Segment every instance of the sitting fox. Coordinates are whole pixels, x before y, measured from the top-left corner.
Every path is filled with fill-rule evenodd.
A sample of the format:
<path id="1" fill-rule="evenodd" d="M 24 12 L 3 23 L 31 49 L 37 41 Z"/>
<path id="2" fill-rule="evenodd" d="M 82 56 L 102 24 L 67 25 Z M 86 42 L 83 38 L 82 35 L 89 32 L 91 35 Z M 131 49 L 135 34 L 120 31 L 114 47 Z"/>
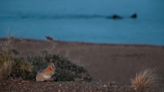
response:
<path id="1" fill-rule="evenodd" d="M 50 63 L 47 68 L 43 70 L 36 75 L 36 81 L 44 81 L 51 80 L 52 76 L 54 75 L 56 68 L 54 64 L 52 63 Z"/>

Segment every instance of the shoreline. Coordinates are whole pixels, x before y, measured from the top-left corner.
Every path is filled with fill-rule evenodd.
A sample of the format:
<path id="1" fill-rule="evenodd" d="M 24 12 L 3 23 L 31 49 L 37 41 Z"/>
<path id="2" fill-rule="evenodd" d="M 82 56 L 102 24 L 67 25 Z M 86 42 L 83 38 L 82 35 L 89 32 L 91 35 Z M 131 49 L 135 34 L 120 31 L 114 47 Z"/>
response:
<path id="1" fill-rule="evenodd" d="M 50 41 L 53 42 L 64 44 L 73 44 L 88 45 L 95 45 L 102 46 L 100 45 L 109 46 L 124 46 L 129 47 L 133 46 L 142 47 L 151 47 L 164 48 L 164 45 L 156 45 L 142 44 L 128 44 L 124 43 L 126 44 L 120 43 L 122 44 L 116 43 L 101 43 L 87 42 L 83 42 L 73 41 L 69 41 L 55 40 Z M 25 38 L 20 39 L 22 38 L 11 38 L 12 40 L 19 41 L 23 41 L 38 42 L 45 42 L 49 41 L 50 42 L 49 40 L 45 39 L 39 39 Z M 0 38 L 0 41 L 4 41 L 9 39 L 8 38 Z"/>

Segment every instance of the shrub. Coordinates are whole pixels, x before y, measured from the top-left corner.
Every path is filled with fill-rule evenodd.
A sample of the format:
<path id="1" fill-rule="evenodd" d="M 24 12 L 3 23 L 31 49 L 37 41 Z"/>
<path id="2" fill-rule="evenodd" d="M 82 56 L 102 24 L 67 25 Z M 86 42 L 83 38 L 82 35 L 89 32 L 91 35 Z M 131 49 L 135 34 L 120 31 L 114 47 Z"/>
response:
<path id="1" fill-rule="evenodd" d="M 36 75 L 36 71 L 34 70 L 34 66 L 29 62 L 26 61 L 22 59 L 15 59 L 14 62 L 12 69 L 12 73 L 11 71 L 10 77 L 15 78 L 20 78 L 24 79 L 33 80 Z"/>
<path id="2" fill-rule="evenodd" d="M 153 71 L 155 70 L 148 69 L 147 70 L 143 70 L 145 71 L 138 73 L 140 74 L 136 74 L 136 77 L 131 81 L 132 83 L 132 87 L 138 92 L 145 92 L 145 91 L 157 86 L 159 82 L 158 79 L 158 78 L 155 72 Z"/>
<path id="3" fill-rule="evenodd" d="M 55 67 L 56 67 L 56 71 L 54 76 L 56 81 L 72 81 L 79 80 L 90 81 L 92 78 L 91 77 L 85 69 L 81 66 L 79 66 L 70 62 L 69 60 L 65 59 L 65 58 L 58 55 L 47 55 L 44 57 L 32 57 L 28 58 L 28 61 L 30 61 L 34 67 L 34 69 L 38 71 L 42 69 L 47 66 L 47 64 L 51 62 L 54 63 Z"/>
<path id="4" fill-rule="evenodd" d="M 2 44 L 0 45 L 2 46 L 0 52 L 0 80 L 6 79 L 10 74 L 12 70 L 13 60 L 12 56 L 10 52 L 10 44 L 11 40 L 8 40 L 6 41 Z"/>
<path id="5" fill-rule="evenodd" d="M 8 55 L 2 55 L 1 53 L 0 58 L 0 80 L 6 79 L 10 74 L 12 70 L 13 61 L 12 60 L 10 56 Z"/>

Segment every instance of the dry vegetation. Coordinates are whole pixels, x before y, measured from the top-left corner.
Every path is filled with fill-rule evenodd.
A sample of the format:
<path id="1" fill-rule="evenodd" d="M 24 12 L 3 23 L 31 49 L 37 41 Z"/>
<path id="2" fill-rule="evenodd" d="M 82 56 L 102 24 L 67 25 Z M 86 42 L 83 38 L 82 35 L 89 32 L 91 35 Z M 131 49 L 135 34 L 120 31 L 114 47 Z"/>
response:
<path id="1" fill-rule="evenodd" d="M 145 70 L 135 75 L 137 76 L 133 79 L 132 79 L 131 83 L 132 81 L 132 87 L 138 92 L 144 92 L 151 89 L 151 88 L 155 88 L 159 86 L 160 82 L 158 77 L 156 73 L 155 74 L 155 70 L 154 70 L 149 69 Z"/>
<path id="2" fill-rule="evenodd" d="M 0 51 L 0 80 L 6 79 L 10 74 L 12 70 L 13 61 L 12 56 L 10 50 L 10 42 L 12 41 L 8 40 L 5 42 L 6 43 L 2 45 L 1 43 L 1 45 L 2 47 Z"/>

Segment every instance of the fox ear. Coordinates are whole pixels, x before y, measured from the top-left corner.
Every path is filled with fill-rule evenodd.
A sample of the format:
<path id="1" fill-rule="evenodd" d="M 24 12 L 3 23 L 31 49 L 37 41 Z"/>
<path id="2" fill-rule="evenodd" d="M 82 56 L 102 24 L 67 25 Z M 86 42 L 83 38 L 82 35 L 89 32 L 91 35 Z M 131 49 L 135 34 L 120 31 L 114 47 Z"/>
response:
<path id="1" fill-rule="evenodd" d="M 49 64 L 50 67 L 55 69 L 55 65 L 52 63 Z"/>

